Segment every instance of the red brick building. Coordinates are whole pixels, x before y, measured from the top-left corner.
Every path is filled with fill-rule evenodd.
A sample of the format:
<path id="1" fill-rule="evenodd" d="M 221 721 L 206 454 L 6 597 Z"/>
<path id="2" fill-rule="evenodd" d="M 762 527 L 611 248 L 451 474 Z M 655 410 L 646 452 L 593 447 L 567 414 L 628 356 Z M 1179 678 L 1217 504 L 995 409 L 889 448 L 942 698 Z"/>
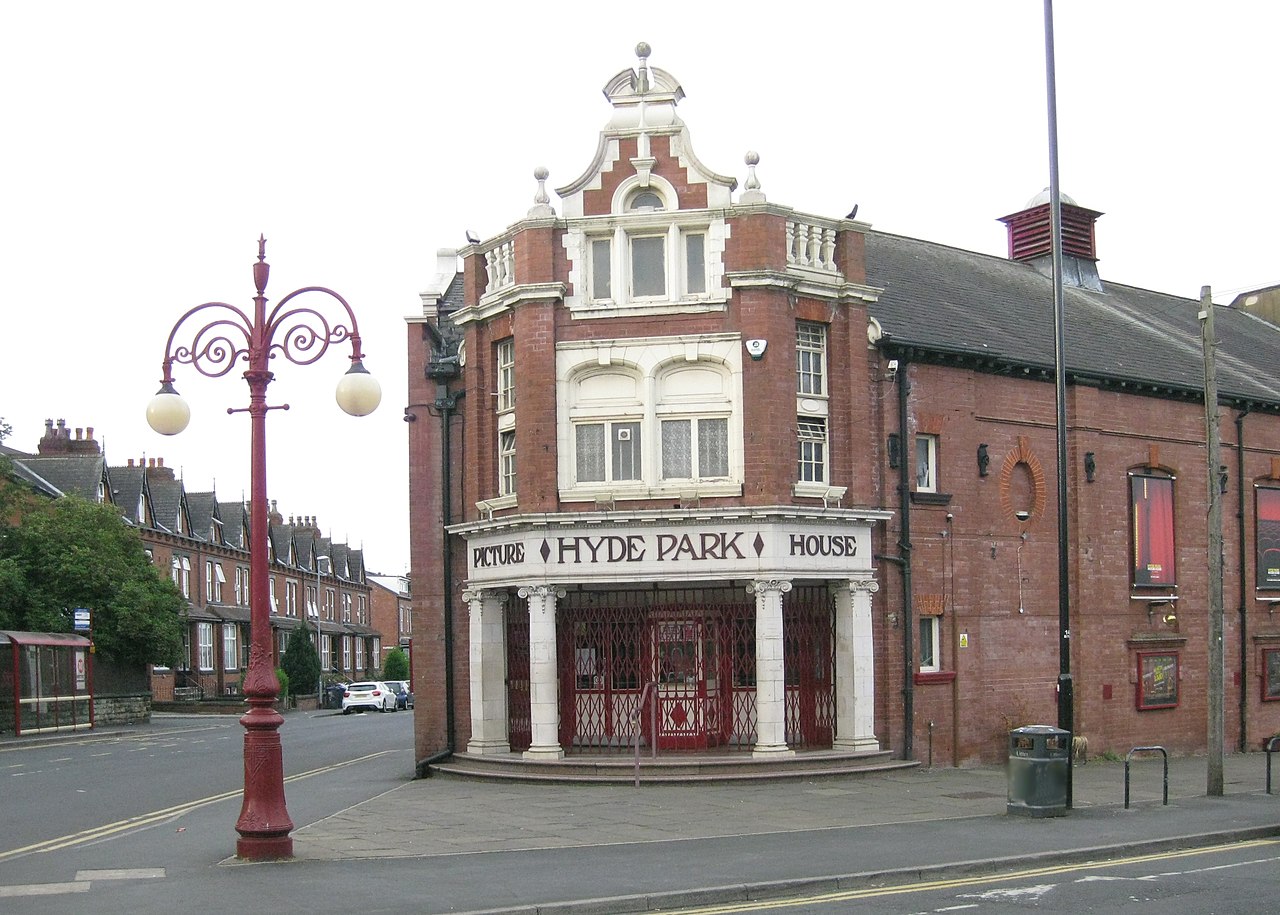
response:
<path id="1" fill-rule="evenodd" d="M 214 492 L 191 492 L 162 458 L 128 460 L 124 466 L 109 466 L 92 428 L 70 430 L 63 421 L 48 421 L 35 456 L 7 449 L 18 471 L 41 484 L 40 491 L 53 498 L 71 494 L 118 507 L 126 523 L 138 528 L 149 557 L 160 574 L 170 576 L 186 599 L 183 655 L 173 668 L 156 667 L 150 673 L 150 695 L 156 702 L 238 696 L 249 653 L 249 603 L 248 506 L 241 502 L 219 502 Z M 374 625 L 363 552 L 323 536 L 314 516 L 284 518 L 273 504 L 269 513 L 270 609 L 274 663 L 277 667 L 291 631 L 303 625 L 315 640 L 318 631 L 321 662 L 331 679 L 359 679 L 381 669 L 383 635 Z"/>
<path id="2" fill-rule="evenodd" d="M 551 205 L 541 168 L 533 209 L 501 235 L 441 255 L 438 279 L 409 325 L 411 519 L 418 757 L 515 755 L 532 762 L 650 742 L 665 750 L 732 751 L 778 760 L 809 748 L 930 758 L 955 764 L 1003 758 L 1010 726 L 1055 721 L 1059 650 L 1053 296 L 1046 270 L 1048 205 L 1036 200 L 1011 217 L 1008 260 L 878 232 L 862 221 L 805 215 L 766 199 L 748 152 L 745 187 L 699 162 L 676 108 L 683 89 L 641 49 L 640 62 L 604 86 L 613 111 L 591 164 Z M 1070 638 L 1077 731 L 1097 750 L 1158 742 L 1178 752 L 1205 749 L 1208 477 L 1197 301 L 1103 282 L 1096 267 L 1094 211 L 1065 204 Z M 1225 489 L 1228 743 L 1248 745 L 1280 728 L 1280 628 L 1272 619 L 1280 573 L 1265 555 L 1280 517 L 1280 387 L 1268 375 L 1280 355 L 1277 329 L 1236 309 L 1216 308 L 1225 477 Z"/>

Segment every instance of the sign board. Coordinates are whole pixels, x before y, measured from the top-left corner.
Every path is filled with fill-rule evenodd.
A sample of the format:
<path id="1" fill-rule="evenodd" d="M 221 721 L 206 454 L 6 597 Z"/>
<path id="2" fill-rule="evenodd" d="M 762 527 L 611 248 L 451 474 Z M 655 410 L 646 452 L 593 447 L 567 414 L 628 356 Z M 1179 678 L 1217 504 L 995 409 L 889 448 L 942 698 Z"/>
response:
<path id="1" fill-rule="evenodd" d="M 91 629 L 91 611 L 87 609 L 77 609 L 73 611 L 74 631 L 87 631 Z"/>

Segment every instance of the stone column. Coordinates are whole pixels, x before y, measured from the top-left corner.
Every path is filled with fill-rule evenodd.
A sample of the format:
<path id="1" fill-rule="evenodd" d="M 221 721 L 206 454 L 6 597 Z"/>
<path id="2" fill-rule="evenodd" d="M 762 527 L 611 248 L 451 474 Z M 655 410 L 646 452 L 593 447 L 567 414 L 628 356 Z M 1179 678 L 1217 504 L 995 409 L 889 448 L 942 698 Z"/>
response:
<path id="1" fill-rule="evenodd" d="M 471 734 L 466 751 L 472 754 L 504 754 L 510 752 L 506 681 L 505 613 L 507 600 L 506 593 L 494 590 L 467 590 L 462 593 L 469 606 L 469 637 Z"/>
<path id="2" fill-rule="evenodd" d="M 785 685 L 782 598 L 793 587 L 790 581 L 778 579 L 752 581 L 747 590 L 756 596 L 756 722 L 757 736 L 753 757 L 780 757 L 793 756 L 795 752 L 786 745 L 785 724 Z"/>
<path id="3" fill-rule="evenodd" d="M 871 612 L 872 594 L 878 590 L 878 582 L 870 578 L 840 582 L 832 587 L 835 599 L 836 625 L 835 686 L 836 724 L 835 748 L 858 751 L 879 751 L 880 745 L 874 731 L 874 655 Z"/>
<path id="4" fill-rule="evenodd" d="M 564 753 L 559 744 L 558 726 L 559 722 L 556 616 L 557 598 L 564 596 L 565 591 L 554 586 L 540 585 L 519 588 L 519 597 L 527 599 L 530 622 L 530 647 L 531 747 L 523 753 L 525 759 L 563 759 Z"/>

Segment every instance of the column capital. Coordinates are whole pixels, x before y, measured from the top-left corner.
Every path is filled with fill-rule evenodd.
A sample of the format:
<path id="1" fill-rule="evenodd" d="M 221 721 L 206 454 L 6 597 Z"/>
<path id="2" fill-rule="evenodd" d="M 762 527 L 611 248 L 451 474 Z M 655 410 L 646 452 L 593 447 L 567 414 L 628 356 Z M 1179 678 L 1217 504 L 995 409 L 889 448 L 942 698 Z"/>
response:
<path id="1" fill-rule="evenodd" d="M 768 592 L 776 592 L 780 594 L 788 593 L 792 588 L 792 581 L 784 579 L 759 579 L 748 583 L 746 587 L 747 593 L 751 594 L 762 595 Z"/>
<path id="2" fill-rule="evenodd" d="M 849 582 L 850 590 L 872 593 L 877 593 L 879 590 L 879 582 L 873 578 L 855 579 Z"/>
<path id="3" fill-rule="evenodd" d="M 555 585 L 532 585 L 519 587 L 517 594 L 522 599 L 534 598 L 544 600 L 552 598 L 562 598 L 566 596 L 567 592 L 565 588 Z"/>
<path id="4" fill-rule="evenodd" d="M 505 603 L 509 597 L 505 591 L 494 589 L 465 589 L 462 593 L 462 599 L 469 603 L 488 601 L 496 601 L 500 603 Z"/>

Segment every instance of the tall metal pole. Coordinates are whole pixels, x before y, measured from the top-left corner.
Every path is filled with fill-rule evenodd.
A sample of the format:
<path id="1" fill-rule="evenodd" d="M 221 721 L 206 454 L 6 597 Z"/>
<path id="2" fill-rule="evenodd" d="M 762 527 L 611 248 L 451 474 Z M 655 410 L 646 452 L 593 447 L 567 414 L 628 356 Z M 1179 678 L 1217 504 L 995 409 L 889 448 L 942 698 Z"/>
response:
<path id="1" fill-rule="evenodd" d="M 1070 601 L 1068 548 L 1067 449 L 1062 241 L 1061 192 L 1059 182 L 1055 69 L 1052 0 L 1044 0 L 1050 176 L 1050 201 L 1052 228 L 1056 425 L 1057 455 L 1057 511 L 1059 626 L 1058 728 L 1074 732 L 1074 692 L 1070 656 Z M 1071 767 L 1068 767 L 1066 806 L 1072 807 Z"/>
<path id="2" fill-rule="evenodd" d="M 249 412 L 251 423 L 250 450 L 250 657 L 243 689 L 250 709 L 240 720 L 245 729 L 243 806 L 236 825 L 238 857 L 263 861 L 292 857 L 292 823 L 285 805 L 281 744 L 278 730 L 284 719 L 274 707 L 279 688 L 275 672 L 270 615 L 265 419 L 269 409 L 289 409 L 287 404 L 269 408 L 266 401 L 267 388 L 274 376 L 267 366 L 276 355 L 301 366 L 313 364 L 334 344 L 348 341 L 352 347 L 351 366 L 338 385 L 336 395 L 340 407 L 351 415 L 365 415 L 377 408 L 381 388 L 363 367 L 360 337 L 354 314 L 344 298 L 325 287 L 303 287 L 285 295 L 268 315 L 265 293 L 270 268 L 265 259 L 265 238 L 259 238 L 258 262 L 253 265 L 256 293 L 252 315 L 224 302 L 209 302 L 190 309 L 174 325 L 166 345 L 161 388 L 147 408 L 147 420 L 154 430 L 169 436 L 184 430 L 191 412 L 173 386 L 173 364 L 187 364 L 208 377 L 223 377 L 242 364 L 249 366 L 243 374 L 251 392 L 247 410 L 232 408 L 228 413 Z M 313 307 L 290 303 L 298 296 L 318 291 L 342 306 L 335 322 Z M 188 321 L 209 311 L 217 315 L 195 331 L 191 344 L 180 345 L 175 342 Z M 275 342 L 278 330 L 283 342 Z"/>
<path id="3" fill-rule="evenodd" d="M 1222 796 L 1224 791 L 1224 624 L 1222 555 L 1223 547 L 1220 466 L 1220 442 L 1215 353 L 1217 343 L 1214 330 L 1211 288 L 1205 285 L 1201 291 L 1201 306 L 1198 317 L 1201 323 L 1204 360 L 1205 414 L 1207 451 L 1208 533 L 1207 541 L 1208 561 L 1208 615 L 1209 621 L 1207 702 L 1207 735 L 1208 749 L 1207 796 Z"/>
<path id="4" fill-rule="evenodd" d="M 321 617 L 321 589 L 320 564 L 321 560 L 329 561 L 329 556 L 316 556 L 314 560 L 316 575 L 316 597 L 315 595 L 317 641 L 316 646 L 317 655 L 320 665 L 317 681 L 317 708 L 322 704 L 323 696 L 323 680 L 324 670 L 323 663 Z"/>

